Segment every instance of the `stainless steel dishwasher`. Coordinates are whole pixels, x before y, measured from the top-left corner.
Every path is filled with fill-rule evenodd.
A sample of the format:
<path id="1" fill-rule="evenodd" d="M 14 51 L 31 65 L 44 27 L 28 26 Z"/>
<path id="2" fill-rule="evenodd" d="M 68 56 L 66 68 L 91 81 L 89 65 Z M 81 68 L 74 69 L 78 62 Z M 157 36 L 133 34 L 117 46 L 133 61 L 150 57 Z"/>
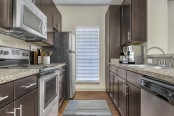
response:
<path id="1" fill-rule="evenodd" d="M 141 84 L 141 116 L 174 116 L 174 86 L 160 82 L 155 80 L 144 78 L 142 78 L 141 81 L 140 86 Z"/>

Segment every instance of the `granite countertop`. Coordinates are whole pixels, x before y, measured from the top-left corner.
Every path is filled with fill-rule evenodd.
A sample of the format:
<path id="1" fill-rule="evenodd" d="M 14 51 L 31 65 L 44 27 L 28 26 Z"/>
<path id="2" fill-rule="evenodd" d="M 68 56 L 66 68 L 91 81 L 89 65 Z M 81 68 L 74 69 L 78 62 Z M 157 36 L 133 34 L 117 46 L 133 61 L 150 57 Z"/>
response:
<path id="1" fill-rule="evenodd" d="M 114 65 L 117 67 L 119 67 L 127 70 L 130 71 L 144 75 L 149 76 L 152 78 L 162 81 L 166 82 L 170 84 L 174 84 L 174 68 L 170 69 L 156 69 L 152 68 L 148 67 L 150 68 L 145 68 L 131 67 L 127 64 L 111 63 L 109 64 Z"/>
<path id="2" fill-rule="evenodd" d="M 6 83 L 12 81 L 22 78 L 32 75 L 39 73 L 39 69 L 35 69 L 19 68 L 15 68 L 17 69 L 13 68 L 14 69 L 7 68 L 1 68 L 0 71 L 0 84 Z M 67 65 L 64 63 L 52 63 L 54 64 L 49 64 L 48 66 L 52 66 L 57 68 Z M 44 65 L 46 66 L 48 65 Z"/>
<path id="3" fill-rule="evenodd" d="M 12 81 L 25 77 L 35 74 L 39 73 L 39 69 L 25 69 L 19 68 L 21 69 L 0 69 L 0 84 L 1 84 Z"/>

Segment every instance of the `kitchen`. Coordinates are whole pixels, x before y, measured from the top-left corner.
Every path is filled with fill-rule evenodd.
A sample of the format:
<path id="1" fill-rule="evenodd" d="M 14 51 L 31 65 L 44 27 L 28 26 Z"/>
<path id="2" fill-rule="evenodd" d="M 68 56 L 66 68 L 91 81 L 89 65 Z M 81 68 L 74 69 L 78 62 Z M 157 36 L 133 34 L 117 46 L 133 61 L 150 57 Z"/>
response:
<path id="1" fill-rule="evenodd" d="M 85 1 L 71 0 L 73 1 L 65 0 L 0 0 L 0 7 L 0 73 L 0 116 L 37 116 L 76 115 L 119 116 L 172 116 L 174 112 L 173 107 L 174 92 L 173 53 L 173 15 L 174 1 L 170 0 L 114 0 L 110 1 L 100 0 L 91 0 Z"/>

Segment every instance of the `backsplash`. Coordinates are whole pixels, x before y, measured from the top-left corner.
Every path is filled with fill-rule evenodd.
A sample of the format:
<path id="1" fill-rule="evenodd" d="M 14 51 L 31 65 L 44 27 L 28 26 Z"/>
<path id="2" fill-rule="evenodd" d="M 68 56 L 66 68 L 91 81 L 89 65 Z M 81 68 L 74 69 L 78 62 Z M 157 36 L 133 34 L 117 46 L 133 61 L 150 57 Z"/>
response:
<path id="1" fill-rule="evenodd" d="M 148 63 L 148 64 L 159 65 L 159 62 L 163 63 L 163 55 L 159 54 L 155 55 L 148 55 L 147 57 L 148 61 L 151 61 L 149 62 Z M 167 65 L 172 65 L 170 66 L 174 67 L 174 54 L 165 54 L 166 64 Z"/>
<path id="2" fill-rule="evenodd" d="M 5 46 L 17 48 L 23 49 L 30 50 L 30 46 L 33 45 L 34 45 L 34 44 L 26 42 L 23 40 L 17 39 L 13 37 L 8 36 L 3 34 L 0 34 L 0 46 Z"/>

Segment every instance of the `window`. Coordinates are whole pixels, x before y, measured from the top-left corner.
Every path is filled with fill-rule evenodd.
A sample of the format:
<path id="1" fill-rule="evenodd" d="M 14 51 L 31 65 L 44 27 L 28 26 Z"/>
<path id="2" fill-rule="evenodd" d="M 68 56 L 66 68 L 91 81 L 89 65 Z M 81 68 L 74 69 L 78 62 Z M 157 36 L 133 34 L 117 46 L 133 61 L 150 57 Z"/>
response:
<path id="1" fill-rule="evenodd" d="M 77 27 L 79 28 L 76 28 L 76 63 L 76 70 L 77 70 L 76 74 L 76 78 L 77 82 L 99 82 L 99 28 L 81 27 Z"/>

